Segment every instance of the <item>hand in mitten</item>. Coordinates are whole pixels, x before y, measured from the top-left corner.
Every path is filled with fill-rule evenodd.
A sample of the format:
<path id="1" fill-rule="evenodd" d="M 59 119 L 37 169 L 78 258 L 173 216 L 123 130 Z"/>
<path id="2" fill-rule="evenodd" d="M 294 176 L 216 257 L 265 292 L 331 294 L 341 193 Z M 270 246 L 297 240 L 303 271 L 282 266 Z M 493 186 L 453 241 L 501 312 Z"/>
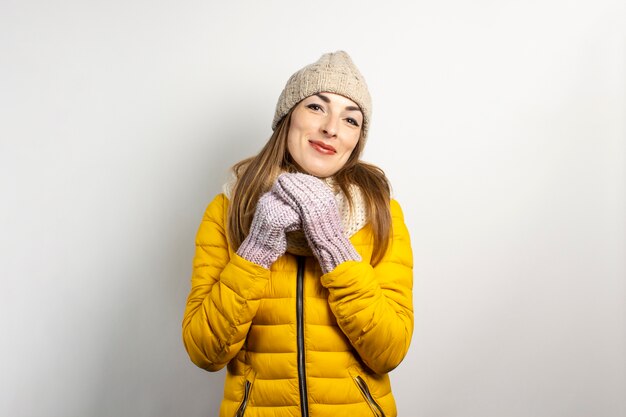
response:
<path id="1" fill-rule="evenodd" d="M 298 212 L 302 220 L 302 224 L 305 235 L 313 252 L 317 258 L 324 273 L 332 271 L 337 265 L 350 260 L 360 261 L 362 259 L 351 243 L 344 235 L 340 215 L 333 193 L 325 183 L 316 177 L 299 173 L 292 174 L 281 174 L 277 179 L 272 189 L 274 193 L 289 204 L 292 208 Z"/>
<path id="2" fill-rule="evenodd" d="M 239 256 L 268 269 L 286 250 L 286 233 L 299 229 L 301 224 L 300 215 L 291 207 L 270 191 L 261 196 L 257 204 L 255 213 L 247 236 L 237 251 Z"/>

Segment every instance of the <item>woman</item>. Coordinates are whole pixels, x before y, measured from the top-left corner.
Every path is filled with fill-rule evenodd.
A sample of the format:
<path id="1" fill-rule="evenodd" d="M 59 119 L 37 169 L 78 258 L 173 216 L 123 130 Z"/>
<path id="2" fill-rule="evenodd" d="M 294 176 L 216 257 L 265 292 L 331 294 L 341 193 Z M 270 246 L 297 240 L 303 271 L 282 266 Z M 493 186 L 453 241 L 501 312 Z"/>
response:
<path id="1" fill-rule="evenodd" d="M 228 366 L 220 416 L 393 416 L 397 415 L 388 375 L 403 359 L 408 349 L 413 329 L 412 288 L 412 254 L 407 230 L 399 204 L 391 199 L 387 180 L 382 170 L 360 161 L 370 121 L 371 99 L 363 78 L 345 51 L 323 55 L 319 60 L 295 73 L 288 81 L 278 101 L 273 124 L 274 133 L 259 154 L 234 165 L 235 182 L 209 204 L 197 234 L 192 280 L 183 323 L 183 339 L 191 360 L 200 367 L 213 372 Z"/>

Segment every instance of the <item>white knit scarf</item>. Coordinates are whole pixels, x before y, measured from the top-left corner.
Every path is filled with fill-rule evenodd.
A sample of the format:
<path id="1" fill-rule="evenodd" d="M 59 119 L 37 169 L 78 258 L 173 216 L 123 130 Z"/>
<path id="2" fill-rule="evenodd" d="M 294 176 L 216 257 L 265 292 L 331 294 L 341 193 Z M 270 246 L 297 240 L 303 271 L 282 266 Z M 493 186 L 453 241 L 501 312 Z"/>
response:
<path id="1" fill-rule="evenodd" d="M 349 192 L 352 198 L 352 211 L 346 196 L 340 188 L 336 186 L 335 181 L 330 177 L 323 180 L 334 193 L 336 202 L 340 213 L 343 229 L 343 233 L 345 237 L 349 238 L 355 234 L 367 224 L 367 213 L 361 189 L 352 183 L 349 187 Z M 303 232 L 300 230 L 287 233 L 287 251 L 295 255 L 311 256 L 312 254 Z M 223 188 L 223 192 L 229 200 L 236 181 L 234 174 L 230 181 L 224 184 Z"/>

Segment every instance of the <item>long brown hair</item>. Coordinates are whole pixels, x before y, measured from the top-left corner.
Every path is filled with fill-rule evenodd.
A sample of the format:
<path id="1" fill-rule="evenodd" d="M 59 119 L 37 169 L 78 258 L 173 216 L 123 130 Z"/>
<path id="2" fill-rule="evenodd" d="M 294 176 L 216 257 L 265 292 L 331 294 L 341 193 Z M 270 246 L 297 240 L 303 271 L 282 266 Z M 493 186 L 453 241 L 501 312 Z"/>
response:
<path id="1" fill-rule="evenodd" d="M 289 154 L 287 147 L 287 138 L 291 120 L 292 108 L 279 124 L 266 144 L 257 155 L 240 161 L 232 167 L 237 181 L 232 189 L 228 215 L 228 228 L 227 233 L 233 247 L 238 248 L 248 234 L 258 201 L 261 195 L 270 190 L 276 178 L 283 172 L 298 172 L 299 169 Z M 390 201 L 390 185 L 383 171 L 377 167 L 359 160 L 364 147 L 364 142 L 361 136 L 347 162 L 333 177 L 336 184 L 346 196 L 349 206 L 354 207 L 349 187 L 352 183 L 362 190 L 368 218 L 373 234 L 373 242 L 372 265 L 378 264 L 387 249 L 392 232 L 391 228 Z"/>

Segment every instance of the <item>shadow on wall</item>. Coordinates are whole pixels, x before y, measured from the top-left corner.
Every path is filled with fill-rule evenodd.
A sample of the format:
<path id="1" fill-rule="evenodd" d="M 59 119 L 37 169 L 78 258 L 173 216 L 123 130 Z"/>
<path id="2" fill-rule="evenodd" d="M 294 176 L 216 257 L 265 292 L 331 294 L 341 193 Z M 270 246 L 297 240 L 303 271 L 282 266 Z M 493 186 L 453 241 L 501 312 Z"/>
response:
<path id="1" fill-rule="evenodd" d="M 108 266 L 108 275 L 119 284 L 102 317 L 106 317 L 101 324 L 104 343 L 99 365 L 100 373 L 94 380 L 95 386 L 88 414 L 94 416 L 158 416 L 169 417 L 174 415 L 197 416 L 216 415 L 223 395 L 224 371 L 209 373 L 196 367 L 189 359 L 181 339 L 181 324 L 187 295 L 189 291 L 195 235 L 205 208 L 215 195 L 219 193 L 233 163 L 258 151 L 267 138 L 257 132 L 269 130 L 258 126 L 243 126 L 226 120 L 218 126 L 212 126 L 199 134 L 192 134 L 189 138 L 177 139 L 173 143 L 184 143 L 176 152 L 159 156 L 166 159 L 153 167 L 153 177 L 164 185 L 144 203 L 150 212 L 140 214 L 148 218 L 141 228 L 152 229 L 138 237 L 129 237 L 136 248 L 125 260 Z"/>
<path id="2" fill-rule="evenodd" d="M 238 107 L 224 111 L 223 114 L 233 115 L 233 120 L 225 119 L 207 135 L 208 140 L 202 142 L 196 155 L 188 155 L 201 161 L 190 165 L 199 168 L 192 171 L 190 181 L 195 182 L 197 191 L 203 190 L 196 195 L 187 196 L 190 200 L 205 199 L 199 204 L 202 208 L 200 216 L 191 220 L 193 233 L 174 237 L 173 241 L 181 243 L 177 247 L 184 247 L 187 243 L 192 251 L 179 254 L 175 260 L 183 263 L 173 270 L 178 271 L 182 269 L 188 271 L 187 276 L 191 276 L 191 264 L 193 252 L 193 241 L 204 210 L 217 194 L 221 193 L 225 181 L 229 180 L 231 175 L 230 170 L 233 164 L 258 152 L 264 144 L 271 133 L 264 124 L 254 123 L 242 125 L 236 117 Z M 193 378 L 179 386 L 185 387 L 185 392 L 180 392 L 180 398 L 186 397 L 194 405 L 181 414 L 179 409 L 163 415 L 216 415 L 223 396 L 223 388 L 225 376 L 225 368 L 215 373 L 207 372 L 195 367 L 184 352 L 185 368 L 195 368 Z M 182 312 L 189 288 L 189 279 L 176 281 L 172 292 L 177 294 L 174 311 Z M 184 374 L 179 377 L 188 377 L 186 370 Z M 182 313 L 176 318 L 182 321 Z M 199 414 L 194 414 L 198 410 L 204 410 Z M 258 132 L 266 132 L 265 135 Z M 185 295 L 180 297 L 181 292 Z"/>

